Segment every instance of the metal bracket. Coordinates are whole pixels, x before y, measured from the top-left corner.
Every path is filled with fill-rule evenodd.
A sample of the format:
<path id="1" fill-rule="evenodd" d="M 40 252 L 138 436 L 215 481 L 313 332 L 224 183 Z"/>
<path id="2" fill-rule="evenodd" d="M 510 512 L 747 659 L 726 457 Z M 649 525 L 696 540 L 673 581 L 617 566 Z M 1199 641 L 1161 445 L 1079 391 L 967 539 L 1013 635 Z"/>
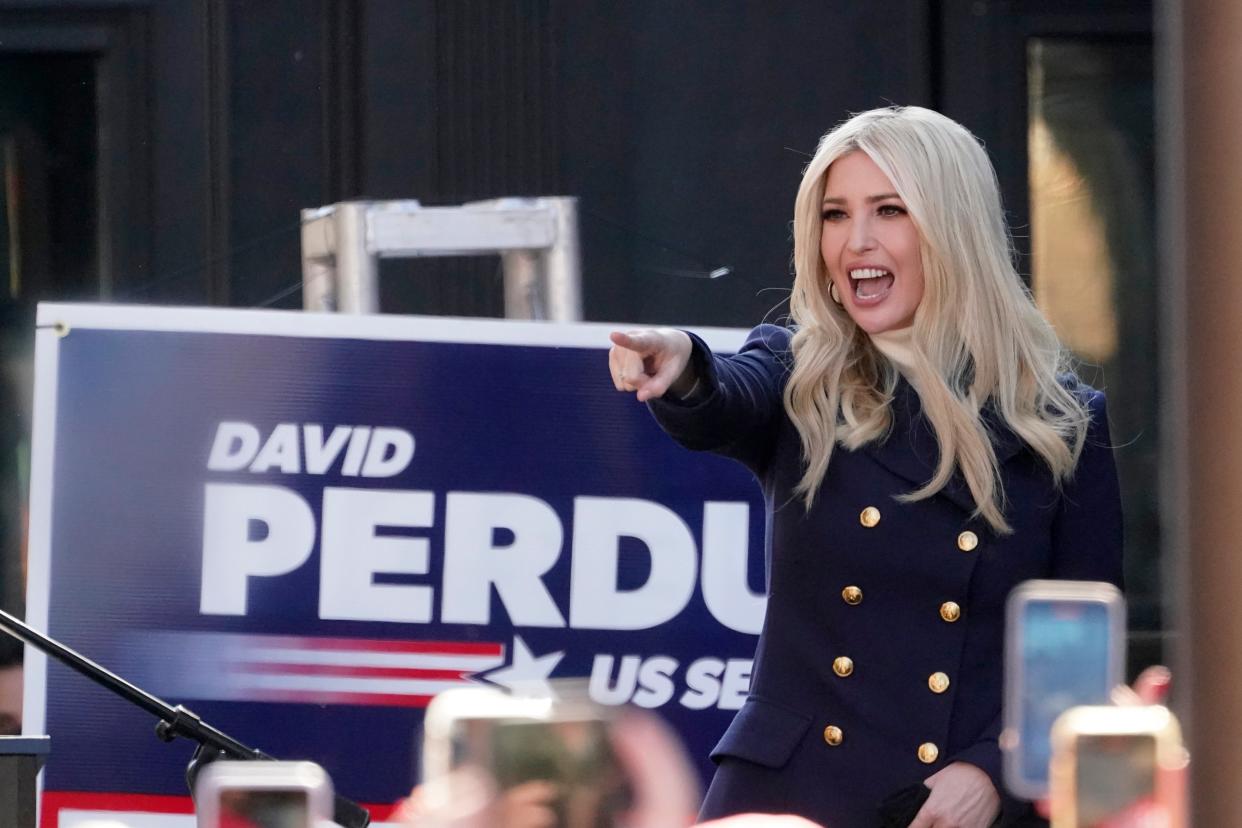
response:
<path id="1" fill-rule="evenodd" d="M 580 261 L 576 197 L 541 197 L 537 198 L 505 198 L 447 207 L 423 207 L 417 200 L 344 202 L 302 211 L 303 306 L 306 310 L 379 313 L 378 264 L 382 258 L 500 254 L 504 270 L 505 314 L 507 318 L 578 321 L 582 319 Z"/>

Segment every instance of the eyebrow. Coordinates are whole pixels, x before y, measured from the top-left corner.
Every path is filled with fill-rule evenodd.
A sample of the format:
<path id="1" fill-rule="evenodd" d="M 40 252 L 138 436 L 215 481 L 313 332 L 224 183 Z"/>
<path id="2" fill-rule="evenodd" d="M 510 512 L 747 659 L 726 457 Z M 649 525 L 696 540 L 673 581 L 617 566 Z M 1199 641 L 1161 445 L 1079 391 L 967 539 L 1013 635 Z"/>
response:
<path id="1" fill-rule="evenodd" d="M 895 193 L 886 193 L 877 195 L 867 196 L 864 200 L 868 203 L 874 203 L 891 199 L 896 199 L 900 200 L 900 196 Z M 823 204 L 836 204 L 843 205 L 847 202 L 844 198 L 836 197 L 828 197 L 823 200 Z"/>

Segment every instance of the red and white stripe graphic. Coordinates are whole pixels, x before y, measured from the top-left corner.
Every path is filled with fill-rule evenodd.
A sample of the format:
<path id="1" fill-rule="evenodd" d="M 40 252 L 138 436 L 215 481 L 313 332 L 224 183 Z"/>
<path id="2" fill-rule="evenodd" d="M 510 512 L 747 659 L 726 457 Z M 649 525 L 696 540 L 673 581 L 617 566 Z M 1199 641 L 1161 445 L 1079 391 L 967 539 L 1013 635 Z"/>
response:
<path id="1" fill-rule="evenodd" d="M 230 683 L 244 691 L 248 698 L 259 700 L 390 706 L 426 706 L 436 693 L 466 683 L 470 675 L 497 667 L 504 662 L 504 645 L 494 643 L 279 637 L 252 637 L 244 643 L 238 660 L 231 663 Z"/>
<path id="2" fill-rule="evenodd" d="M 425 707 L 437 692 L 471 683 L 470 676 L 493 669 L 505 663 L 505 645 L 494 642 L 421 641 L 187 632 L 154 634 L 160 640 L 158 650 L 174 649 L 186 669 L 174 686 L 162 687 L 164 693 L 190 698 L 356 705 Z"/>

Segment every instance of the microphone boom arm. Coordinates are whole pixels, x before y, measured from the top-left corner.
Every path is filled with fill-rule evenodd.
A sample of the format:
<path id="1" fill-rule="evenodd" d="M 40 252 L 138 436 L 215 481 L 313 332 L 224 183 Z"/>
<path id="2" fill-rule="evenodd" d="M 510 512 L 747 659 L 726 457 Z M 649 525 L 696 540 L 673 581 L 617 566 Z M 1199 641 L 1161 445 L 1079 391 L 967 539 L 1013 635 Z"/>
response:
<path id="1" fill-rule="evenodd" d="M 79 673 L 158 718 L 155 734 L 164 741 L 171 742 L 179 736 L 195 742 L 199 745 L 187 770 L 187 783 L 192 793 L 197 771 L 207 762 L 220 758 L 235 760 L 271 760 L 275 758 L 255 748 L 249 747 L 204 721 L 190 710 L 180 705 L 172 706 L 52 638 L 40 632 L 4 610 L 0 610 L 0 629 L 49 655 Z M 370 822 L 370 813 L 356 803 L 337 794 L 334 805 L 334 821 L 344 828 L 366 828 Z"/>

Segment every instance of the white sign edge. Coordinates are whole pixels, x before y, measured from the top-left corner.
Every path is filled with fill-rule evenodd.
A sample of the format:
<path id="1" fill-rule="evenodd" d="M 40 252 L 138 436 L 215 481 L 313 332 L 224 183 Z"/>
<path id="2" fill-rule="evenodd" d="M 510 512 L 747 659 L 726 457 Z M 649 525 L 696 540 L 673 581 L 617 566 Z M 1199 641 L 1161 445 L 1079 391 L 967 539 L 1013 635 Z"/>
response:
<path id="1" fill-rule="evenodd" d="M 281 310 L 62 303 L 39 303 L 36 324 L 41 329 L 54 328 L 72 335 L 72 329 L 196 332 L 274 336 L 494 344 L 544 347 L 607 348 L 609 331 L 652 327 L 643 324 L 590 322 L 564 323 L 520 320 L 391 315 L 360 315 Z M 692 328 L 713 351 L 734 352 L 742 344 L 747 330 L 739 328 L 697 327 Z"/>
<path id="2" fill-rule="evenodd" d="M 33 397 L 30 484 L 27 544 L 27 574 L 25 622 L 37 630 L 47 633 L 50 587 L 51 520 L 56 412 L 58 391 L 59 336 L 52 330 L 39 329 L 35 336 L 34 374 L 36 378 Z M 37 648 L 27 644 L 24 655 L 22 733 L 30 736 L 46 734 L 47 655 Z M 36 780 L 36 820 L 41 819 L 44 774 L 41 768 Z"/>

